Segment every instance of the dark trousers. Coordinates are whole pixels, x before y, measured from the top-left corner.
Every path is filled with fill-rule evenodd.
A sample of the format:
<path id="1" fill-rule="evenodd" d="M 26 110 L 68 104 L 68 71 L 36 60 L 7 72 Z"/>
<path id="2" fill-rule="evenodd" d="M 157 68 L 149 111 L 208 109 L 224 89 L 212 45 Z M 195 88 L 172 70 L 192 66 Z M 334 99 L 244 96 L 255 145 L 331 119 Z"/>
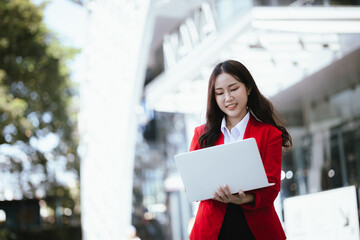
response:
<path id="1" fill-rule="evenodd" d="M 231 204 L 228 204 L 227 208 L 222 225 L 218 238 L 218 240 L 255 240 L 255 238 L 250 229 L 247 223 L 246 218 L 240 205 L 233 204 L 229 203 Z"/>

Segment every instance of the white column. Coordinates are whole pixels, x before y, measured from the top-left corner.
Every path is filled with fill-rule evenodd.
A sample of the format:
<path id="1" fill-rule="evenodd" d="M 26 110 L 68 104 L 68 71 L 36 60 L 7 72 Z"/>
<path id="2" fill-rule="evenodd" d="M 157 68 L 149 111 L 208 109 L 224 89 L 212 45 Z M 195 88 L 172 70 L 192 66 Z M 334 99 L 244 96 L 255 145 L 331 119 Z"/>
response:
<path id="1" fill-rule="evenodd" d="M 152 30 L 152 17 L 150 13 L 150 0 L 90 0 L 85 3 L 89 13 L 88 43 L 85 52 L 88 62 L 87 77 L 81 87 L 81 106 L 79 120 L 79 125 L 81 137 L 80 153 L 81 157 L 81 194 L 82 216 L 83 239 L 128 239 L 131 220 L 133 164 L 136 135 L 136 109 L 139 103 L 145 74 L 146 63 L 148 56 L 148 47 L 152 36 L 147 32 Z"/>
<path id="2" fill-rule="evenodd" d="M 324 143 L 323 132 L 317 132 L 313 134 L 312 151 L 311 165 L 309 170 L 308 177 L 308 188 L 311 194 L 312 193 L 313 193 L 321 191 L 321 176 L 322 168 L 324 161 Z"/>

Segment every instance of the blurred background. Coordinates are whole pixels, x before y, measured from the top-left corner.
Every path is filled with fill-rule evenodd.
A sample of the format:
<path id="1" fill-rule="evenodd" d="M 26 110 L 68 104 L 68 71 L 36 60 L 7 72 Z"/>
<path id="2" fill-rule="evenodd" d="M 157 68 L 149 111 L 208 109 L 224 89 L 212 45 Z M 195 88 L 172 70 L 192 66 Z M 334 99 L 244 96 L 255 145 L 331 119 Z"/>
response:
<path id="1" fill-rule="evenodd" d="M 352 0 L 152 0 L 0 0 L 0 239 L 106 239 L 179 240 L 188 239 L 198 204 L 189 202 L 174 162 L 173 155 L 188 151 L 195 126 L 205 123 L 207 82 L 212 69 L 218 62 L 235 58 L 248 67 L 263 94 L 269 98 L 285 120 L 294 142 L 294 149 L 283 154 L 281 191 L 275 203 L 277 211 L 289 239 L 359 239 L 360 123 L 360 0 Z"/>

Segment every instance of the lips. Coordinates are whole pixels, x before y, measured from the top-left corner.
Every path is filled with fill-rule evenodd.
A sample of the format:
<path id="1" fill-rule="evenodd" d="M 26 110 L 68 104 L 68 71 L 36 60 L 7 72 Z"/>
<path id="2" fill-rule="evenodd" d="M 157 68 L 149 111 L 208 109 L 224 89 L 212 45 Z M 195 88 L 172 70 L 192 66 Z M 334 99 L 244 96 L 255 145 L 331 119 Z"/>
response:
<path id="1" fill-rule="evenodd" d="M 232 110 L 236 108 L 237 104 L 235 103 L 233 104 L 226 105 L 226 107 L 228 110 Z"/>

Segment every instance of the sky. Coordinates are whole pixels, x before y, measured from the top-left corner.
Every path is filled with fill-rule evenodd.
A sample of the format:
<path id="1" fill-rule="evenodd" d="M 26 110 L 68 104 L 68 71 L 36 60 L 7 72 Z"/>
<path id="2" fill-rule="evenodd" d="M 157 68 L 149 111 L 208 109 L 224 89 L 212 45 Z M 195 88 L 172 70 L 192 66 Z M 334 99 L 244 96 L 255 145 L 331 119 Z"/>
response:
<path id="1" fill-rule="evenodd" d="M 87 12 L 86 8 L 74 3 L 70 0 L 53 0 L 49 2 L 44 10 L 44 21 L 47 27 L 58 35 L 60 41 L 63 45 L 70 46 L 80 49 L 84 49 L 86 42 L 87 16 Z M 68 66 L 71 70 L 71 79 L 76 82 L 81 82 L 85 75 L 85 55 L 82 50 L 74 59 Z M 37 5 L 45 1 L 43 0 L 30 0 Z"/>

